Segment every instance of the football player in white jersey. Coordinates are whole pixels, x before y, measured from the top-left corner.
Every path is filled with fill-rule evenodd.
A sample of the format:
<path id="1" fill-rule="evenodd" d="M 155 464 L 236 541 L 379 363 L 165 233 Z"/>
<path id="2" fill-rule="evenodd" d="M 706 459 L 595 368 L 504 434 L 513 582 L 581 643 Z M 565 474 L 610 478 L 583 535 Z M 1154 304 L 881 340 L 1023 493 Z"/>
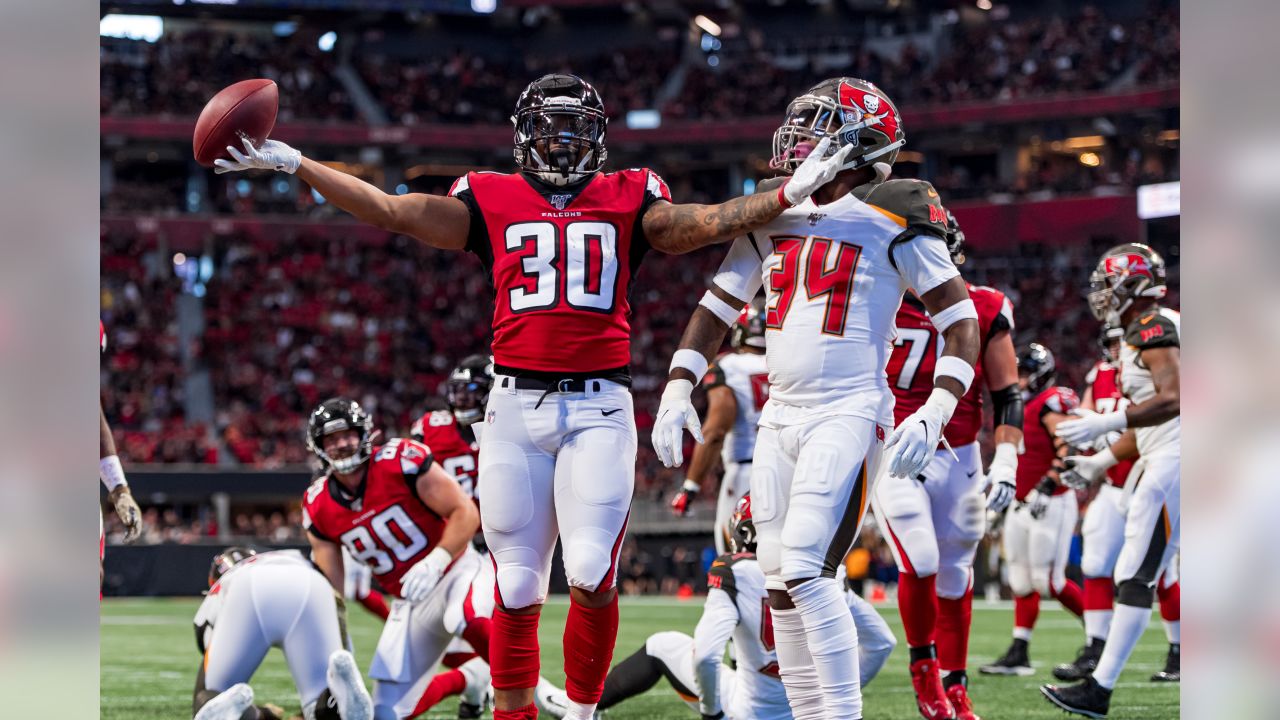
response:
<path id="1" fill-rule="evenodd" d="M 615 666 L 608 675 L 599 709 L 605 710 L 646 691 L 664 677 L 690 709 L 704 718 L 735 720 L 791 720 L 792 715 L 779 672 L 763 572 L 755 557 L 756 539 L 749 493 L 740 499 L 729 523 L 732 552 L 718 557 L 709 570 L 707 601 L 693 637 L 681 632 L 661 632 L 651 635 L 641 649 Z M 845 591 L 848 608 L 863 640 L 859 648 L 861 680 L 864 685 L 876 675 L 897 643 L 890 629 L 872 607 L 849 589 Z M 731 638 L 736 669 L 723 661 L 725 647 Z"/>
<path id="2" fill-rule="evenodd" d="M 689 323 L 674 359 L 652 434 L 656 453 L 669 466 L 681 464 L 684 427 L 700 437 L 689 395 L 745 303 L 766 287 L 766 349 L 771 395 L 762 411 L 750 482 L 759 539 L 759 561 L 767 579 L 781 674 L 796 719 L 857 720 L 862 717 L 856 632 L 835 573 L 858 533 L 883 450 L 894 481 L 913 482 L 932 457 L 945 425 L 974 378 L 979 345 L 977 312 L 946 247 L 947 215 L 931 185 L 917 180 L 885 180 L 904 138 L 898 111 L 882 90 L 860 79 L 836 78 L 822 82 L 791 103 L 774 139 L 774 166 L 792 178 L 762 184 L 761 192 L 786 193 L 788 184 L 803 179 L 802 159 L 832 153 L 844 169 L 831 181 L 763 227 L 736 239 Z M 894 317 L 908 288 L 921 298 L 945 344 L 929 400 L 891 432 L 893 401 L 884 370 L 894 339 Z"/>
<path id="3" fill-rule="evenodd" d="M 1123 546 L 1115 565 L 1116 603 L 1105 646 L 1092 674 L 1074 686 L 1042 686 L 1042 693 L 1054 704 L 1066 711 L 1097 719 L 1107 715 L 1112 691 L 1121 671 L 1150 620 L 1155 584 L 1179 550 L 1180 534 L 1180 314 L 1157 304 L 1167 293 L 1165 263 L 1159 254 L 1144 244 L 1122 244 L 1105 252 L 1090 277 L 1089 303 L 1097 319 L 1126 328 L 1121 353 L 1121 390 L 1130 403 L 1124 410 L 1104 414 L 1081 410 L 1079 418 L 1059 423 L 1056 434 L 1074 447 L 1084 448 L 1109 432 L 1133 430 L 1097 455 L 1068 457 L 1068 463 L 1086 482 L 1094 482 L 1110 466 L 1130 455 L 1135 444 L 1143 467 L 1127 509 Z"/>
<path id="4" fill-rule="evenodd" d="M 717 554 L 728 553 L 730 520 L 738 501 L 747 491 L 760 411 L 768 397 L 768 374 L 764 354 L 765 316 L 763 296 L 757 296 L 745 309 L 731 330 L 730 344 L 734 351 L 720 356 L 709 368 L 701 383 L 707 394 L 707 410 L 702 427 L 704 442 L 695 448 L 687 478 L 671 503 L 672 510 L 679 516 L 686 515 L 690 503 L 710 477 L 716 454 L 721 456 L 723 469 L 715 516 L 715 542 Z"/>
<path id="5" fill-rule="evenodd" d="M 348 646 L 344 605 L 325 577 L 298 551 L 288 550 L 257 553 L 253 548 L 230 547 L 214 557 L 209 576 L 210 589 L 195 618 L 197 648 L 203 655 L 193 699 L 195 720 L 282 720 L 284 714 L 277 706 L 253 706 L 253 689 L 247 684 L 271 647 L 281 647 L 298 690 L 305 720 L 370 720 L 373 716 L 373 705 Z"/>

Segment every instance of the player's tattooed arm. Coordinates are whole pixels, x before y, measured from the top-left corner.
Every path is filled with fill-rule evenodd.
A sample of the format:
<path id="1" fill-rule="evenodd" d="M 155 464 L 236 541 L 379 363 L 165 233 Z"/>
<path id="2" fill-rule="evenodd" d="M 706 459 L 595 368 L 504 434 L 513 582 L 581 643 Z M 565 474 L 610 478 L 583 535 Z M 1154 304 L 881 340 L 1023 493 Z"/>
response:
<path id="1" fill-rule="evenodd" d="M 1140 350 L 1140 358 L 1150 371 L 1156 392 L 1154 396 L 1141 403 L 1131 405 L 1125 410 L 1128 427 L 1146 427 L 1159 425 L 1180 415 L 1180 348 L 1176 346 L 1165 346 Z"/>
<path id="2" fill-rule="evenodd" d="M 977 366 L 980 347 L 980 331 L 978 321 L 970 318 L 957 321 L 950 325 L 943 334 L 944 342 L 943 356 L 955 356 L 971 366 Z M 930 314 L 935 316 L 953 305 L 971 299 L 966 285 L 961 276 L 956 276 L 931 289 L 921 296 L 921 300 Z M 965 394 L 966 390 L 959 380 L 943 374 L 937 378 L 934 386 L 948 390 L 960 398 Z"/>
<path id="3" fill-rule="evenodd" d="M 312 549 L 312 560 L 334 589 L 339 595 L 343 593 L 345 577 L 344 560 L 340 546 L 336 543 L 319 537 L 311 532 L 306 533 Z"/>
<path id="4" fill-rule="evenodd" d="M 649 244 L 659 251 L 670 254 L 683 254 L 707 245 L 729 241 L 771 221 L 786 209 L 776 193 L 758 193 L 733 199 L 716 205 L 656 203 L 647 210 L 642 219 L 642 227 Z"/>
<path id="5" fill-rule="evenodd" d="M 465 247 L 470 226 L 470 213 L 465 204 L 456 198 L 417 193 L 392 195 L 367 182 L 308 158 L 303 157 L 296 175 L 314 189 L 328 201 L 366 223 L 393 232 L 413 237 L 430 246 L 442 249 L 461 249 Z"/>
<path id="6" fill-rule="evenodd" d="M 730 327 L 705 307 L 699 304 L 695 309 L 680 341 L 679 349 L 691 349 L 701 353 L 710 363 L 722 345 Z M 732 307 L 739 310 L 745 305 L 744 301 L 734 297 L 717 286 L 711 285 L 710 292 Z M 676 367 L 671 370 L 668 380 L 684 379 L 696 384 L 701 380 L 685 368 Z"/>

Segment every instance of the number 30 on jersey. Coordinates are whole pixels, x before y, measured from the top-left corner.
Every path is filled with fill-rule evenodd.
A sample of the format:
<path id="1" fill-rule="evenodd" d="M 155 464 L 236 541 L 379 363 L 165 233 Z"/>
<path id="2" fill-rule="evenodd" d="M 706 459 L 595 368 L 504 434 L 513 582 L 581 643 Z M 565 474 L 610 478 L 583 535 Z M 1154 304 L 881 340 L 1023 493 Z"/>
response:
<path id="1" fill-rule="evenodd" d="M 617 246 L 617 229 L 610 223 L 594 221 L 571 222 L 561 231 L 554 223 L 542 221 L 512 224 L 505 230 L 505 246 L 507 251 L 519 257 L 525 283 L 509 289 L 508 294 L 511 311 L 517 313 L 549 309 L 559 305 L 562 299 L 575 309 L 604 313 L 613 312 L 618 269 Z"/>

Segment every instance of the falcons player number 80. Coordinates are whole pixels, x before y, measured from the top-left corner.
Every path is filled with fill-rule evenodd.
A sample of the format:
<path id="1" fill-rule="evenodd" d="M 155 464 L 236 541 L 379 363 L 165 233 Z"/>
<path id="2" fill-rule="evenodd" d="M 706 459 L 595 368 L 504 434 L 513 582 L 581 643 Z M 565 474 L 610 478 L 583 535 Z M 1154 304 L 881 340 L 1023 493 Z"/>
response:
<path id="1" fill-rule="evenodd" d="M 524 287 L 516 287 L 509 290 L 510 309 L 515 313 L 553 308 L 559 303 L 560 285 L 556 260 L 564 252 L 565 298 L 572 308 L 609 314 L 613 310 L 618 269 L 616 228 L 610 223 L 592 221 L 570 222 L 565 228 L 563 245 L 556 226 L 549 222 L 524 222 L 511 225 L 505 230 L 505 244 L 508 251 L 524 251 L 531 243 L 534 251 L 520 260 L 524 276 L 532 283 Z"/>
<path id="2" fill-rule="evenodd" d="M 390 550 L 400 562 L 407 562 L 427 547 L 429 541 L 400 505 L 393 505 L 371 519 L 372 535 L 366 526 L 357 526 L 342 534 L 339 539 L 355 559 L 371 565 L 373 574 L 385 574 L 396 566 L 386 551 Z M 381 543 L 375 541 L 372 534 L 376 534 Z M 399 532 L 392 531 L 392 523 Z"/>

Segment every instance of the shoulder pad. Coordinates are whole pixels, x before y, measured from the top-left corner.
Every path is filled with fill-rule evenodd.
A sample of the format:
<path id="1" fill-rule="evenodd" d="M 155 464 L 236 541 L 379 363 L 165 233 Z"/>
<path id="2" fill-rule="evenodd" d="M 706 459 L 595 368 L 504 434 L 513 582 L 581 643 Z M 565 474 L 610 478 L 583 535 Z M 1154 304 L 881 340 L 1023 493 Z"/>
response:
<path id="1" fill-rule="evenodd" d="M 754 194 L 760 194 L 770 192 L 776 192 L 786 181 L 787 177 L 776 177 L 772 178 L 768 178 L 759 182 L 756 186 Z"/>
<path id="2" fill-rule="evenodd" d="M 399 456 L 401 471 L 406 475 L 416 474 L 432 461 L 432 451 L 424 443 L 413 440 L 402 440 Z"/>
<path id="3" fill-rule="evenodd" d="M 898 179 L 887 181 L 871 189 L 864 201 L 903 227 L 919 229 L 939 237 L 945 237 L 947 229 L 947 215 L 937 192 L 928 181 L 912 179 Z"/>
<path id="4" fill-rule="evenodd" d="M 1139 350 L 1166 347 L 1180 347 L 1178 329 L 1173 320 L 1162 314 L 1159 309 L 1153 309 L 1128 326 L 1126 331 L 1125 342 Z"/>
<path id="5" fill-rule="evenodd" d="M 712 564 L 708 572 L 708 589 L 719 589 L 729 594 L 730 598 L 735 602 L 737 593 L 736 580 L 732 567 L 735 561 L 734 556 L 726 554 L 718 557 Z"/>
<path id="6" fill-rule="evenodd" d="M 311 483 L 305 493 L 305 498 L 304 505 L 313 504 L 320 495 L 324 492 L 328 479 L 328 475 L 322 475 Z"/>
<path id="7" fill-rule="evenodd" d="M 1048 396 L 1045 402 L 1044 407 L 1053 412 L 1063 414 L 1067 414 L 1079 407 L 1080 403 L 1078 396 L 1073 389 L 1057 386 L 1047 390 Z"/>

